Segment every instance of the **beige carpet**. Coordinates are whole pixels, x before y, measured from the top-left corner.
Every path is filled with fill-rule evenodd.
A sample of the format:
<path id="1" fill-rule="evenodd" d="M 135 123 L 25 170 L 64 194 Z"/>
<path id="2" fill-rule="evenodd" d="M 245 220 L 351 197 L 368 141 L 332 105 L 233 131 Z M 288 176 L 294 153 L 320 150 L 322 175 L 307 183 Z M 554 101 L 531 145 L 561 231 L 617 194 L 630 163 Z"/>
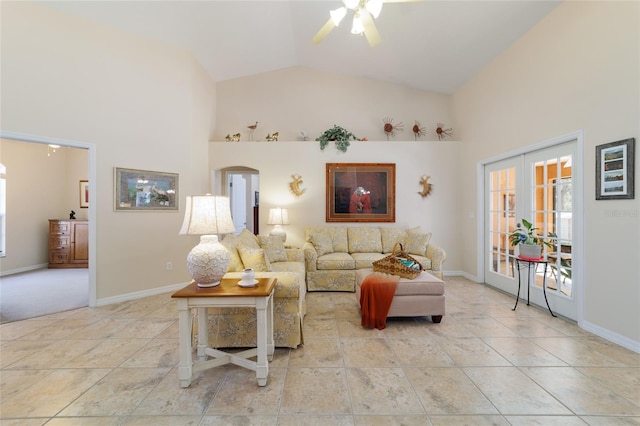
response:
<path id="1" fill-rule="evenodd" d="M 89 282 L 88 269 L 40 269 L 33 271 L 0 277 L 0 323 L 4 323 L 31 318 L 88 306 L 89 298 Z"/>

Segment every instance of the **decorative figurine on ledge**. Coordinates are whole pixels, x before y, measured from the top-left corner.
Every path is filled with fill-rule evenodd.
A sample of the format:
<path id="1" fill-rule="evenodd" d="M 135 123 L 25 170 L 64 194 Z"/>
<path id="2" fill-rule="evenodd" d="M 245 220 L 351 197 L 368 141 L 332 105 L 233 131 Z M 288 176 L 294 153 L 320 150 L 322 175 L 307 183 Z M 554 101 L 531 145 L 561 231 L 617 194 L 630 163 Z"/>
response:
<path id="1" fill-rule="evenodd" d="M 69 219 L 72 220 L 76 219 L 75 215 L 76 213 L 75 211 L 71 210 L 69 215 Z"/>
<path id="2" fill-rule="evenodd" d="M 232 136 L 229 134 L 226 135 L 225 140 L 229 142 L 236 142 L 240 141 L 241 134 L 239 133 L 237 133 Z"/>
<path id="3" fill-rule="evenodd" d="M 393 124 L 393 118 L 389 117 L 387 117 L 383 119 L 384 126 L 383 129 L 387 137 L 387 140 L 389 140 L 389 135 L 395 137 L 397 131 L 403 131 L 403 122 L 400 122 L 396 124 Z"/>
<path id="4" fill-rule="evenodd" d="M 438 137 L 439 140 L 441 140 L 445 137 L 451 137 L 452 135 L 452 128 L 450 128 L 444 129 L 445 125 L 441 123 L 437 123 L 436 133 Z"/>

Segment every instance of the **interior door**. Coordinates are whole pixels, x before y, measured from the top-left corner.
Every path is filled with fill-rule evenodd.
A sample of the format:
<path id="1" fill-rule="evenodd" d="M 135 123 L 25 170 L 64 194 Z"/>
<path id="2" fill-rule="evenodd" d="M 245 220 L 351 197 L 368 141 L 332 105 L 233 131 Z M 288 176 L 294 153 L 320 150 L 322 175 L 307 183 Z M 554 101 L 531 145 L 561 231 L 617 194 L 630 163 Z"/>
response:
<path id="1" fill-rule="evenodd" d="M 581 257 L 582 235 L 576 230 L 581 229 L 582 217 L 575 213 L 581 211 L 581 191 L 575 190 L 582 187 L 581 174 L 581 165 L 576 159 L 577 141 L 573 140 L 485 165 L 484 198 L 485 211 L 484 236 L 484 267 L 486 283 L 514 295 L 518 287 L 518 276 L 513 270 L 513 257 L 519 254 L 509 245 L 508 236 L 523 218 L 532 222 L 537 229 L 536 233 L 549 243 L 549 247 L 544 246 L 544 258 L 548 261 L 546 272 L 542 263 L 536 271 L 531 271 L 531 287 L 527 289 L 527 270 L 520 271 L 521 286 L 520 297 L 526 298 L 528 292 L 532 303 L 546 308 L 543 289 L 544 284 L 551 309 L 556 313 L 578 321 L 578 289 Z"/>
<path id="2" fill-rule="evenodd" d="M 247 207 L 246 203 L 247 181 L 243 174 L 231 174 L 229 179 L 230 191 L 229 190 L 230 198 L 230 204 L 232 217 L 237 233 L 247 228 Z"/>

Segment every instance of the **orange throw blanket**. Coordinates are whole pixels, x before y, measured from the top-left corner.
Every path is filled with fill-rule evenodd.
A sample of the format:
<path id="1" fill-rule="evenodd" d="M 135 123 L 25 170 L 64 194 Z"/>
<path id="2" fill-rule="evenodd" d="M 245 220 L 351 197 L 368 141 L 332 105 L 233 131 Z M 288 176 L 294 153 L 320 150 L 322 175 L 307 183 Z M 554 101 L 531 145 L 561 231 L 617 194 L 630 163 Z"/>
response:
<path id="1" fill-rule="evenodd" d="M 386 320 L 400 277 L 388 274 L 380 273 L 373 273 L 365 278 L 361 285 L 360 301 L 362 321 L 360 325 L 370 328 L 376 328 L 380 330 L 386 328 Z"/>

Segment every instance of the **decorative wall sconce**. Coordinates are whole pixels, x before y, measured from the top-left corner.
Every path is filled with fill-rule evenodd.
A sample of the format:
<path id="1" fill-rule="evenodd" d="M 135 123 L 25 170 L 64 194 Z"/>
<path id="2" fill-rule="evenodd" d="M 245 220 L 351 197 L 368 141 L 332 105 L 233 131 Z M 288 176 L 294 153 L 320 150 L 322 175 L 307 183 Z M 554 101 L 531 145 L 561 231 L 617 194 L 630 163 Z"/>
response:
<path id="1" fill-rule="evenodd" d="M 420 178 L 419 184 L 422 185 L 422 190 L 417 193 L 422 196 L 424 198 L 430 194 L 433 188 L 432 184 L 427 181 L 430 179 L 430 176 L 424 175 Z"/>
<path id="2" fill-rule="evenodd" d="M 303 183 L 302 178 L 300 175 L 296 174 L 292 174 L 291 176 L 292 180 L 289 184 L 290 189 L 293 194 L 297 197 L 301 196 L 306 190 L 305 188 L 301 188 L 301 184 Z"/>

